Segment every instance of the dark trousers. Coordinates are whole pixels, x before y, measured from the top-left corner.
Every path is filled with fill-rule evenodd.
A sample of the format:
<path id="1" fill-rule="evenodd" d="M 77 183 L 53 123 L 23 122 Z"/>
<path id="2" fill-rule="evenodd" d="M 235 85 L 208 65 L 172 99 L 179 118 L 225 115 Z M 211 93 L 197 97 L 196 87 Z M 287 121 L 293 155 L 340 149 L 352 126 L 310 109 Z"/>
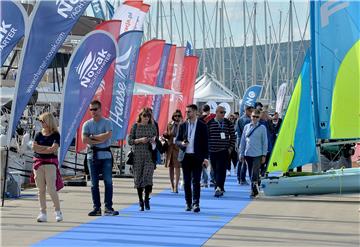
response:
<path id="1" fill-rule="evenodd" d="M 215 182 L 216 180 L 216 187 L 214 188 L 219 187 L 223 192 L 224 190 L 224 186 L 226 177 L 226 173 L 227 165 L 230 161 L 228 150 L 222 150 L 224 151 L 215 152 L 211 152 L 210 155 L 211 164 L 213 168 L 214 172 Z"/>
<path id="2" fill-rule="evenodd" d="M 261 160 L 262 156 L 255 157 L 245 156 L 245 160 L 248 166 L 249 171 L 251 175 L 250 176 L 252 187 L 251 185 L 253 192 L 254 190 L 254 185 L 259 183 L 260 179 L 260 172 Z"/>
<path id="3" fill-rule="evenodd" d="M 229 170 L 230 172 L 231 168 L 231 163 L 233 164 L 234 168 L 235 169 L 236 169 L 238 162 L 238 155 L 236 151 L 234 149 L 231 153 L 227 168 L 227 170 Z"/>
<path id="4" fill-rule="evenodd" d="M 102 173 L 105 187 L 105 206 L 108 210 L 112 208 L 113 187 L 112 180 L 112 159 L 88 159 L 88 165 L 90 174 L 91 182 L 91 189 L 93 204 L 93 208 L 98 209 L 102 208 L 101 207 L 99 187 L 99 175 Z"/>
<path id="5" fill-rule="evenodd" d="M 199 207 L 200 197 L 200 182 L 202 170 L 202 163 L 203 161 L 198 159 L 197 157 L 191 154 L 185 154 L 185 156 L 182 162 L 182 166 L 184 183 L 184 188 L 186 204 L 191 206 L 192 205 L 198 205 Z"/>

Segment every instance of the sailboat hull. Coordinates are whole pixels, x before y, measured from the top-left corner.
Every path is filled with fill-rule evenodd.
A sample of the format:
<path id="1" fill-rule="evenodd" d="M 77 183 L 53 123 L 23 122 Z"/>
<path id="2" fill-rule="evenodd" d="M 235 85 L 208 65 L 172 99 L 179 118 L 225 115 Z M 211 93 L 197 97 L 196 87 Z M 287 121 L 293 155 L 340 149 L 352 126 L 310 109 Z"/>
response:
<path id="1" fill-rule="evenodd" d="M 328 194 L 335 193 L 360 193 L 360 168 L 350 168 L 348 169 L 344 169 L 330 170 L 321 174 L 317 175 L 304 176 L 292 177 L 280 177 L 263 179 L 261 185 L 266 196 L 296 195 Z"/>

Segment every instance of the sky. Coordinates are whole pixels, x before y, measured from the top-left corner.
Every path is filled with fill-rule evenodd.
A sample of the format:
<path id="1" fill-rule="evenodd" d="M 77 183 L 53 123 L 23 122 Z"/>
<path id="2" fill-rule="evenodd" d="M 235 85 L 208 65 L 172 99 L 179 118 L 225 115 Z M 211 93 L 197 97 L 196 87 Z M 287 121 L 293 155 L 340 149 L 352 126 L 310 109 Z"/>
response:
<path id="1" fill-rule="evenodd" d="M 224 14 L 225 22 L 225 46 L 229 45 L 231 36 L 235 46 L 242 46 L 244 43 L 244 30 L 243 25 L 244 21 L 243 12 L 243 1 L 226 0 L 224 1 L 226 13 Z M 268 9 L 267 14 L 267 24 L 268 40 L 272 40 L 277 43 L 279 30 L 280 12 L 282 12 L 282 17 L 281 30 L 282 28 L 281 42 L 287 42 L 288 38 L 289 22 L 289 1 L 279 1 L 267 0 Z M 261 44 L 265 43 L 265 23 L 264 0 L 260 1 L 246 1 L 247 10 L 246 14 L 247 30 L 247 44 L 252 46 L 253 38 L 252 30 L 253 22 L 253 18 L 250 19 L 249 15 L 253 16 L 254 2 L 256 2 L 256 22 L 257 44 Z M 304 33 L 309 13 L 309 1 L 305 0 L 301 1 L 293 1 L 293 40 L 300 40 L 303 35 L 305 40 L 310 38 L 309 30 L 310 22 L 308 22 L 307 27 Z M 207 12 L 206 23 L 206 47 L 214 47 L 215 23 L 215 11 L 216 1 L 212 0 L 206 0 L 205 14 Z M 193 16 L 193 1 L 184 1 L 184 41 L 188 40 L 193 44 L 194 25 Z M 178 45 L 181 44 L 181 15 L 180 0 L 173 0 L 173 43 Z M 202 48 L 203 41 L 202 28 L 202 0 L 195 1 L 196 11 L 196 19 L 195 24 L 196 34 L 195 45 L 197 49 Z M 170 41 L 170 1 L 162 1 L 163 9 L 162 19 L 163 21 L 163 37 L 159 31 L 159 37 Z M 148 15 L 147 22 L 151 21 L 151 27 L 152 39 L 155 35 L 157 2 L 156 0 L 146 0 L 143 2 L 151 4 L 150 15 Z M 145 25 L 144 32 L 146 37 L 149 39 L 149 30 L 148 25 Z M 219 46 L 219 30 L 218 28 L 216 45 Z M 249 19 L 251 22 L 251 27 L 249 24 Z M 271 30 L 271 35 L 270 35 L 269 26 Z"/>

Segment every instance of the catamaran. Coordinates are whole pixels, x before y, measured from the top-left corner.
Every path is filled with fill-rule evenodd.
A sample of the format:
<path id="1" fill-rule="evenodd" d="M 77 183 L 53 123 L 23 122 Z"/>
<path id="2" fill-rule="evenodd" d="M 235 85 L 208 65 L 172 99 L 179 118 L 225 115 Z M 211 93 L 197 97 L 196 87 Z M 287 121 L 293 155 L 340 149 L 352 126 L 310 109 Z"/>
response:
<path id="1" fill-rule="evenodd" d="M 284 195 L 339 193 L 355 193 L 360 192 L 360 168 L 350 168 L 332 169 L 324 172 L 312 173 L 300 173 L 300 176 L 292 176 L 287 171 L 294 168 L 319 162 L 319 147 L 330 140 L 344 143 L 359 142 L 360 134 L 360 17 L 360 2 L 354 1 L 311 1 L 311 53 L 307 54 L 299 77 L 290 102 L 278 137 L 267 168 L 268 176 L 261 182 L 265 195 L 273 196 Z"/>

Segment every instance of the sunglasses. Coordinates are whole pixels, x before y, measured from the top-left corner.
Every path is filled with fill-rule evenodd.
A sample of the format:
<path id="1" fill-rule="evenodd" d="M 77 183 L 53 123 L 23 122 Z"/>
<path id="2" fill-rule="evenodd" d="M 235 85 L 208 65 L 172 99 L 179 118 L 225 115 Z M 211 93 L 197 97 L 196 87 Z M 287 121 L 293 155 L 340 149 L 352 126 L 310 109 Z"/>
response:
<path id="1" fill-rule="evenodd" d="M 227 112 L 225 111 L 219 111 L 220 114 L 225 114 Z"/>
<path id="2" fill-rule="evenodd" d="M 141 117 L 150 118 L 150 115 L 149 114 L 145 114 L 143 115 L 141 115 L 143 116 Z"/>
<path id="3" fill-rule="evenodd" d="M 90 108 L 90 111 L 97 111 L 99 109 L 97 108 Z"/>
<path id="4" fill-rule="evenodd" d="M 259 116 L 252 115 L 251 117 L 255 118 L 259 118 Z"/>
<path id="5" fill-rule="evenodd" d="M 43 120 L 39 120 L 40 123 L 44 123 L 44 121 Z"/>
<path id="6" fill-rule="evenodd" d="M 182 117 L 179 115 L 174 115 L 174 117 Z"/>

